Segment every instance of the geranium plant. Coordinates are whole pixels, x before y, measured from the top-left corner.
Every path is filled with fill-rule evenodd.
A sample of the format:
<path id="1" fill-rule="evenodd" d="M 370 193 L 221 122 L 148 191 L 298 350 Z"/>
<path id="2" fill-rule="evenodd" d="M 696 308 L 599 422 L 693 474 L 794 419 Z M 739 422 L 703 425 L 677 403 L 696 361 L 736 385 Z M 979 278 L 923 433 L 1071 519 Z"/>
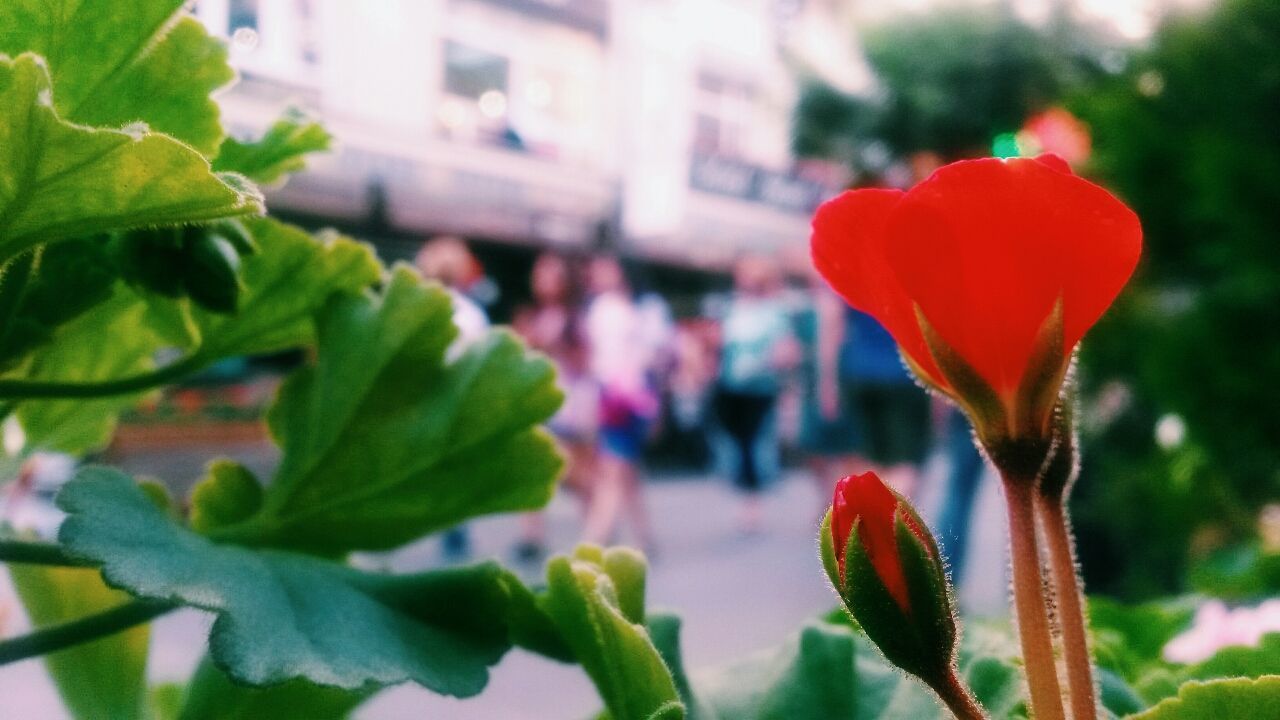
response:
<path id="1" fill-rule="evenodd" d="M 1275 671 L 1265 657 L 1240 650 L 1183 666 L 1160 659 L 1160 647 L 1190 616 L 1180 605 L 1129 608 L 1095 602 L 1093 642 L 1086 626 L 1064 505 L 1077 465 L 1070 374 L 1074 348 L 1132 273 L 1141 241 L 1137 221 L 1122 204 L 1051 159 L 953 165 L 909 193 L 864 190 L 832 200 L 816 217 L 813 253 L 819 269 L 846 298 L 887 325 L 922 382 L 965 408 L 978 439 L 1004 474 L 1012 535 L 1018 644 L 1004 622 L 960 626 L 942 558 L 923 519 L 872 474 L 843 480 L 819 535 L 823 564 L 846 611 L 816 619 L 778 648 L 708 672 L 685 672 L 676 617 L 646 612 L 644 558 L 633 550 L 585 546 L 551 560 L 535 588 L 494 562 L 409 574 L 369 571 L 347 562 L 353 551 L 385 551 L 477 515 L 538 508 L 547 502 L 563 463 L 542 424 L 561 403 L 550 365 L 498 330 L 454 356 L 450 295 L 403 266 L 385 268 L 366 245 L 329 233 L 315 235 L 267 217 L 257 184 L 281 182 L 330 141 L 321 127 L 291 112 L 253 142 L 226 138 L 212 94 L 234 80 L 223 46 L 173 0 L 65 3 L 13 0 L 0 4 L 0 409 L 21 442 L 9 460 L 46 448 L 83 457 L 109 444 L 118 414 L 146 395 L 228 358 L 302 348 L 307 360 L 284 379 L 265 420 L 281 459 L 270 479 L 228 459 L 215 459 L 186 499 L 109 467 L 85 465 L 57 496 L 66 517 L 53 541 L 0 528 L 0 555 L 35 628 L 24 636 L 0 638 L 0 665 L 42 656 L 71 716 L 79 718 L 344 718 L 382 687 L 407 682 L 460 698 L 482 692 L 491 666 L 514 646 L 583 668 L 614 720 L 793 718 L 1073 717 L 1128 715 L 1145 719 L 1280 717 L 1280 677 L 1220 679 Z M 204 660 L 183 684 L 147 687 L 148 621 L 181 606 L 214 614 Z M 723 602 L 750 602 L 749 589 L 733 589 Z"/>

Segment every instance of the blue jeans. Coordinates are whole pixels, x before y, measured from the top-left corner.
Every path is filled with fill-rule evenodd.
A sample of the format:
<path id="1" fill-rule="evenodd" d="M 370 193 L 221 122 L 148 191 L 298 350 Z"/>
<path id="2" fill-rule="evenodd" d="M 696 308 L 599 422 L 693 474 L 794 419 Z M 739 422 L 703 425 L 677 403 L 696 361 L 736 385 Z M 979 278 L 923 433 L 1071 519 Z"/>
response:
<path id="1" fill-rule="evenodd" d="M 973 508 L 984 469 L 984 462 L 975 445 L 968 421 L 963 413 L 953 409 L 948 419 L 947 438 L 947 453 L 950 467 L 946 494 L 939 518 L 939 531 L 938 540 L 942 554 L 948 559 L 953 581 L 959 583 L 965 562 Z"/>

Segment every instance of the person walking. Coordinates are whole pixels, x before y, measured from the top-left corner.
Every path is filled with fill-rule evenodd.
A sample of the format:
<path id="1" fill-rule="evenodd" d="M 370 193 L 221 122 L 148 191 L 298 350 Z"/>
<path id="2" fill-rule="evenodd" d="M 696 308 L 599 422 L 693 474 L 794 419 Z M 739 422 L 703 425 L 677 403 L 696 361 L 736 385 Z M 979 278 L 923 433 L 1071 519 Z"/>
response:
<path id="1" fill-rule="evenodd" d="M 610 256 L 600 256 L 591 260 L 588 267 L 588 284 L 591 295 L 584 322 L 589 370 L 599 390 L 599 427 L 595 471 L 589 491 L 583 534 L 584 542 L 607 544 L 613 540 L 623 513 L 629 517 L 639 546 L 652 553 L 655 545 L 645 506 L 638 468 L 650 430 L 659 410 L 658 398 L 650 383 L 654 349 L 648 320 L 636 302 L 623 270 L 617 259 Z"/>
<path id="2" fill-rule="evenodd" d="M 756 533 L 762 528 L 763 520 L 760 496 L 766 473 L 763 467 L 763 452 L 778 443 L 773 413 L 783 385 L 781 375 L 796 364 L 800 349 L 794 337 L 787 305 L 781 297 L 781 278 L 773 262 L 760 256 L 745 256 L 738 261 L 734 270 L 734 290 L 722 317 L 720 366 L 715 401 L 716 413 L 720 424 L 733 446 L 734 480 L 743 497 L 739 521 L 743 532 Z"/>

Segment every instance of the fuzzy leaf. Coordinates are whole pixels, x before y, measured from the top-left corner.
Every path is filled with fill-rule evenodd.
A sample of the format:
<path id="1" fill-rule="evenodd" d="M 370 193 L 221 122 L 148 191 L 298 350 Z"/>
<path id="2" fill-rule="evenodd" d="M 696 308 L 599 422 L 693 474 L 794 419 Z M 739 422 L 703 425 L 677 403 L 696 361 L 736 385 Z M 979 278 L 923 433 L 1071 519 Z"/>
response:
<path id="1" fill-rule="evenodd" d="M 267 185 L 274 184 L 289 175 L 304 169 L 306 154 L 329 150 L 332 137 L 323 127 L 296 110 L 290 110 L 257 141 L 243 142 L 231 137 L 225 139 L 213 164 L 214 170 L 238 172 L 258 183 Z"/>
<path id="2" fill-rule="evenodd" d="M 439 693 L 464 697 L 478 693 L 487 682 L 487 667 L 499 659 L 518 634 L 511 619 L 514 609 L 529 608 L 533 601 L 527 590 L 506 571 L 493 564 L 399 576 L 366 573 L 309 556 L 216 544 L 174 523 L 129 478 L 110 468 L 92 467 L 81 470 L 58 496 L 58 505 L 68 513 L 58 539 L 72 553 L 101 563 L 106 582 L 140 597 L 174 601 L 216 613 L 208 648 L 214 662 L 238 682 L 264 686 L 302 678 L 317 684 L 354 689 L 413 681 Z"/>
<path id="3" fill-rule="evenodd" d="M 1247 720 L 1274 720 L 1280 705 L 1280 676 L 1270 675 L 1259 678 L 1235 678 L 1206 682 L 1195 681 L 1184 684 L 1179 690 L 1177 697 L 1165 700 L 1145 712 L 1131 716 L 1129 720 Z"/>
<path id="4" fill-rule="evenodd" d="M 628 558 L 625 578 L 613 578 L 607 569 L 610 555 L 634 555 L 634 551 L 616 548 L 601 553 L 598 547 L 584 546 L 572 556 L 556 556 L 547 566 L 548 588 L 540 603 L 541 609 L 552 619 L 574 656 L 591 678 L 604 701 L 611 720 L 682 720 L 685 716 L 673 679 L 643 625 L 632 622 L 620 605 L 616 582 L 635 583 L 636 558 Z"/>
<path id="5" fill-rule="evenodd" d="M 124 631 L 45 656 L 44 662 L 69 711 L 76 718 L 110 718 L 114 720 L 133 720 L 142 716 L 145 685 L 145 671 L 150 638 L 149 625 L 140 625 Z M 123 604 L 130 599 L 127 594 L 107 587 L 95 570 L 32 565 L 10 564 L 8 568 L 11 579 L 34 625 L 39 627 L 73 620 Z"/>
<path id="6" fill-rule="evenodd" d="M 171 138 L 139 128 L 124 130 L 93 129 L 68 123 L 58 118 L 51 101 L 50 79 L 41 59 L 26 53 L 12 60 L 0 55 L 0 257 L 7 258 L 38 244 L 86 236 L 105 230 L 200 221 L 257 213 L 262 209 L 260 195 L 236 175 L 216 176 L 200 154 Z"/>
<path id="7" fill-rule="evenodd" d="M 81 125 L 118 128 L 140 121 L 193 147 L 208 156 L 214 152 L 223 136 L 217 105 L 209 98 L 211 92 L 234 79 L 223 43 L 209 36 L 201 24 L 181 11 L 184 0 L 130 0 L 127 13 L 116 2 L 69 2 L 65 0 L 8 0 L 0 5 L 0 53 L 16 56 L 27 51 L 46 57 L 56 92 L 54 103 L 61 117 Z"/>
<path id="8" fill-rule="evenodd" d="M 218 537 L 329 554 L 352 550 L 390 548 L 476 515 L 541 507 L 548 500 L 562 463 L 552 441 L 537 425 L 551 416 L 561 399 L 550 363 L 531 356 L 506 332 L 491 333 L 452 362 L 445 362 L 445 350 L 454 338 L 449 296 L 437 287 L 427 287 L 408 268 L 396 269 L 382 295 L 334 297 L 317 320 L 318 350 L 316 363 L 295 373 L 282 387 L 267 421 L 283 452 L 280 468 L 268 486 L 262 511 L 242 524 L 225 529 Z"/>
<path id="9" fill-rule="evenodd" d="M 267 717 L 273 720 L 343 720 L 361 703 L 373 694 L 373 688 L 349 690 L 319 686 L 303 680 L 295 680 L 264 688 L 255 688 L 235 683 L 206 656 L 202 661 L 188 684 L 185 700 L 176 720 L 260 720 Z"/>

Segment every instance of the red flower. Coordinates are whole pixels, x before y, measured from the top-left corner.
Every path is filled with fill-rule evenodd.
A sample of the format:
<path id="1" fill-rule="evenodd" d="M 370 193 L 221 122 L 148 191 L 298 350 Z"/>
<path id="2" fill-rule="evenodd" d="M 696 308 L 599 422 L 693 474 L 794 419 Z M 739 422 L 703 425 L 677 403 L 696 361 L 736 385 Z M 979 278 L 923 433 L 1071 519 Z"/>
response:
<path id="1" fill-rule="evenodd" d="M 896 521 L 899 516 L 927 549 L 934 545 L 925 530 L 917 524 L 912 514 L 906 511 L 905 502 L 897 495 L 873 472 L 844 477 L 836 484 L 830 522 L 834 552 L 841 579 L 845 573 L 845 554 L 854 524 L 858 521 L 859 539 L 877 576 L 900 607 L 907 612 L 910 608 L 907 586 L 896 536 Z"/>
<path id="2" fill-rule="evenodd" d="M 877 318 L 896 339 L 904 356 L 920 378 L 972 408 L 954 359 L 960 360 L 994 392 L 1015 435 L 1027 428 L 1046 429 L 1052 405 L 1035 405 L 1035 418 L 1018 418 L 1018 392 L 1029 374 L 1061 380 L 1076 344 L 1112 302 L 1134 270 L 1142 247 L 1139 220 L 1126 206 L 1103 189 L 1072 174 L 1062 159 L 1048 154 L 1036 159 L 980 159 L 948 164 L 908 192 L 872 189 L 847 192 L 820 207 L 813 222 L 812 251 L 814 264 L 831 286 L 855 307 Z M 1038 356 L 1051 366 L 1030 367 L 1048 337 L 1055 337 L 1056 352 Z M 933 352 L 925 338 L 932 332 Z"/>

